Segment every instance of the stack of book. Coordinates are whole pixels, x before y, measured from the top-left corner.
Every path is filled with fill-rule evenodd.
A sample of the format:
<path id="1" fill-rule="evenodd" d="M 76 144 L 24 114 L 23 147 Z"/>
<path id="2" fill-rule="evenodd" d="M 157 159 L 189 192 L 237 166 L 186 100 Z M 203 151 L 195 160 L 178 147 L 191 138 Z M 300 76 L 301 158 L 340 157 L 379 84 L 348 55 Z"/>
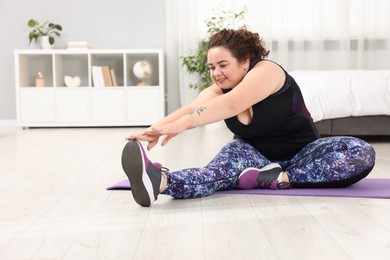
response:
<path id="1" fill-rule="evenodd" d="M 93 86 L 96 87 L 105 87 L 118 86 L 115 70 L 110 68 L 109 66 L 92 66 L 91 70 L 92 76 Z"/>
<path id="2" fill-rule="evenodd" d="M 86 41 L 69 41 L 68 44 L 67 48 L 70 49 L 88 49 L 93 48 L 92 44 L 90 42 Z"/>

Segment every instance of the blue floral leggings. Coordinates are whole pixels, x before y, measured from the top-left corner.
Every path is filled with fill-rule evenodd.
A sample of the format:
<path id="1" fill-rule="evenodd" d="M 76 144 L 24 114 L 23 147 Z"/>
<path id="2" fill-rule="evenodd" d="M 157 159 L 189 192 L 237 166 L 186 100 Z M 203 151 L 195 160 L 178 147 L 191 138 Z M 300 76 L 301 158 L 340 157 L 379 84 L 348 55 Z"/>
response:
<path id="1" fill-rule="evenodd" d="M 317 140 L 309 144 L 290 160 L 286 161 L 278 161 L 284 171 L 286 171 L 293 188 L 336 187 L 343 187 L 355 183 L 368 175 L 375 163 L 375 152 L 371 145 L 360 139 L 353 137 L 325 137 Z M 178 171 L 167 172 L 168 184 L 163 194 L 167 194 L 177 198 L 196 198 L 210 195 L 220 190 L 235 189 L 239 174 L 245 169 L 249 167 L 261 168 L 272 162 L 266 158 L 257 150 L 249 144 L 240 139 L 234 139 L 224 146 L 212 161 L 203 168 L 191 168 Z"/>

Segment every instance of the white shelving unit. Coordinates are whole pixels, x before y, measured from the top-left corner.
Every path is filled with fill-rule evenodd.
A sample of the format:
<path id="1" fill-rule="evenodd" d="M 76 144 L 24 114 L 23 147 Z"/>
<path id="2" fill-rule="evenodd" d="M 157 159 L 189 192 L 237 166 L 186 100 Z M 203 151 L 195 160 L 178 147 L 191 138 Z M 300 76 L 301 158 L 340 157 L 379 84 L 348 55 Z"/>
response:
<path id="1" fill-rule="evenodd" d="M 147 126 L 164 117 L 166 107 L 165 102 L 164 57 L 161 49 L 87 49 L 83 50 L 59 49 L 52 50 L 15 50 L 15 73 L 17 116 L 18 125 L 22 127 L 67 127 L 98 126 Z M 95 87 L 91 71 L 93 66 L 108 66 L 115 71 L 118 86 L 102 87 Z M 146 80 L 147 86 L 138 86 L 139 80 L 133 73 L 133 65 L 140 60 L 146 60 L 153 66 L 152 76 Z M 82 80 L 79 87 L 67 87 L 64 80 L 65 76 L 78 77 Z M 35 80 L 38 72 L 42 72 L 45 83 L 45 87 L 36 87 Z"/>

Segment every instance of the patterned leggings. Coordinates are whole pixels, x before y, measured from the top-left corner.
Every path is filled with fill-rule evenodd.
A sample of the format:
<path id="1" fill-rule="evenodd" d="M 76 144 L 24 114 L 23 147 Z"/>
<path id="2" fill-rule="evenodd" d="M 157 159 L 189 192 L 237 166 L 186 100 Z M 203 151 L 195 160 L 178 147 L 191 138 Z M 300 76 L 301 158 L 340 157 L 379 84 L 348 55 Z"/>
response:
<path id="1" fill-rule="evenodd" d="M 336 187 L 343 187 L 355 183 L 368 175 L 375 163 L 375 152 L 372 146 L 360 139 L 352 137 L 325 137 L 317 140 L 309 144 L 290 160 L 286 161 L 278 161 L 284 171 L 286 171 L 293 188 Z M 234 139 L 224 146 L 214 159 L 207 165 L 202 168 L 195 168 L 185 169 L 178 171 L 167 172 L 168 184 L 166 189 L 163 193 L 173 196 L 175 198 L 196 198 L 210 195 L 220 190 L 235 189 L 237 180 L 240 173 L 245 169 L 249 167 L 261 168 L 271 162 L 252 146 L 240 139 Z"/>

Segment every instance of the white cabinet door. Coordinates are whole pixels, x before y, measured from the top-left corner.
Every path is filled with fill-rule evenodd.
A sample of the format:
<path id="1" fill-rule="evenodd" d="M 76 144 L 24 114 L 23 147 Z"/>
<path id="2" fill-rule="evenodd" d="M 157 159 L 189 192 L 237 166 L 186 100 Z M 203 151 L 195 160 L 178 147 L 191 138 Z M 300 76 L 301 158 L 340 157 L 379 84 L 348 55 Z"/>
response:
<path id="1" fill-rule="evenodd" d="M 88 122 L 90 117 L 89 108 L 89 93 L 88 89 L 75 88 L 73 89 L 68 88 L 60 89 L 58 87 L 56 94 L 56 121 L 61 122 Z"/>
<path id="2" fill-rule="evenodd" d="M 127 96 L 126 104 L 127 108 L 127 119 L 129 123 L 133 123 L 139 125 L 150 125 L 154 123 L 161 118 L 161 110 L 162 106 L 161 105 L 160 98 L 161 92 L 159 88 L 137 87 L 132 88 L 128 88 L 126 96 Z"/>
<path id="3" fill-rule="evenodd" d="M 53 88 L 32 88 L 22 88 L 20 91 L 20 109 L 21 123 L 26 122 L 33 122 L 31 123 L 40 122 L 54 122 L 54 92 Z"/>
<path id="4" fill-rule="evenodd" d="M 124 88 L 111 88 L 107 87 L 100 89 L 94 89 L 91 92 L 91 111 L 92 121 L 97 122 L 122 122 L 125 120 L 124 97 Z"/>

